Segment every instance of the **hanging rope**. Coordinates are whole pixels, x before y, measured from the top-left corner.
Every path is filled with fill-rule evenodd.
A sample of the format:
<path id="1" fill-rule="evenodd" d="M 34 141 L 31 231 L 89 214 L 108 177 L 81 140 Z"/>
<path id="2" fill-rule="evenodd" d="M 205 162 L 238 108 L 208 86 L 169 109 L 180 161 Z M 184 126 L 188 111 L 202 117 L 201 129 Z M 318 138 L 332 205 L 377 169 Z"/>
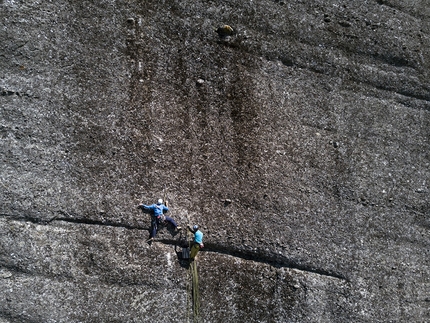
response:
<path id="1" fill-rule="evenodd" d="M 190 302 L 191 298 L 190 287 L 191 274 L 191 270 L 189 269 L 187 273 L 187 282 L 186 287 L 187 289 L 186 294 L 187 302 L 186 311 L 187 315 L 186 322 L 189 323 L 190 321 L 190 309 L 191 305 Z"/>
<path id="2" fill-rule="evenodd" d="M 196 260 L 190 262 L 188 267 L 187 296 L 187 322 L 189 322 L 190 316 L 190 312 L 192 312 L 193 319 L 193 323 L 198 323 L 199 319 L 199 309 L 200 305 L 199 298 L 198 275 L 198 272 Z M 188 251 L 191 247 L 191 238 L 189 234 L 188 230 L 186 230 L 186 240 L 188 244 Z M 189 250 L 188 253 L 189 256 Z"/>
<path id="3" fill-rule="evenodd" d="M 198 277 L 197 264 L 195 259 L 190 265 L 192 277 L 192 287 L 193 307 L 193 314 L 194 322 L 196 323 L 198 322 L 199 314 L 199 309 L 200 305 L 199 298 Z"/>
<path id="4" fill-rule="evenodd" d="M 192 273 L 191 266 L 188 266 L 187 275 L 187 309 L 186 307 L 187 315 L 187 321 L 185 322 L 189 323 L 190 321 L 192 301 L 192 289 L 191 285 L 192 277 Z M 186 232 L 185 236 L 186 240 L 185 240 L 188 244 L 188 249 L 190 244 L 189 234 L 188 230 L 184 231 Z"/>

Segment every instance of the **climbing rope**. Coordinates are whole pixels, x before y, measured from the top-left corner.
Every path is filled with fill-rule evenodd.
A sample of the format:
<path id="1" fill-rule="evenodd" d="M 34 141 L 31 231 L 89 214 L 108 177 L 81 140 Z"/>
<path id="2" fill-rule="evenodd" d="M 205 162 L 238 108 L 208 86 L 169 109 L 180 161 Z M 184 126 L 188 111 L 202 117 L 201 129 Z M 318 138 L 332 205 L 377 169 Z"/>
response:
<path id="1" fill-rule="evenodd" d="M 187 299 L 187 305 L 186 310 L 187 314 L 187 318 L 186 322 L 189 323 L 191 314 L 190 315 L 191 309 L 191 299 L 192 297 L 191 292 L 191 288 L 190 284 L 192 276 L 191 271 L 191 266 L 189 266 L 187 272 L 187 282 L 186 287 L 187 285 L 187 291 L 186 295 Z M 188 230 L 186 230 L 185 235 L 185 242 L 187 242 L 189 247 L 189 235 Z"/>
<path id="2" fill-rule="evenodd" d="M 196 323 L 198 322 L 200 305 L 199 298 L 198 277 L 197 264 L 195 259 L 190 265 L 192 277 L 192 288 L 193 308 L 193 314 L 194 322 Z"/>
<path id="3" fill-rule="evenodd" d="M 190 319 L 190 313 L 192 311 L 193 323 L 198 323 L 199 319 L 199 309 L 200 305 L 199 300 L 198 275 L 197 264 L 195 259 L 194 261 L 190 262 L 188 269 L 187 290 L 187 323 Z M 191 241 L 188 230 L 186 232 L 186 237 L 188 244 L 188 250 L 192 249 L 191 248 Z"/>
<path id="4" fill-rule="evenodd" d="M 187 315 L 186 322 L 189 323 L 190 321 L 190 304 L 191 300 L 190 285 L 191 272 L 189 269 L 187 272 L 187 282 L 186 287 L 187 291 L 186 294 L 187 302 L 186 311 Z"/>

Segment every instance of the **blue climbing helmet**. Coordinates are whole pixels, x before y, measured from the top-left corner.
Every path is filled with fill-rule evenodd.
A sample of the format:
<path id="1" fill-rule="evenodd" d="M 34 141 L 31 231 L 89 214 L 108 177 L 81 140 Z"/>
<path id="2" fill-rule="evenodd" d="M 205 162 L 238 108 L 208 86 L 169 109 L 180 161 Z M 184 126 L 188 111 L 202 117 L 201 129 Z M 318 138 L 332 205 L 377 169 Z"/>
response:
<path id="1" fill-rule="evenodd" d="M 194 231 L 197 231 L 199 227 L 198 225 L 194 225 L 193 228 Z"/>

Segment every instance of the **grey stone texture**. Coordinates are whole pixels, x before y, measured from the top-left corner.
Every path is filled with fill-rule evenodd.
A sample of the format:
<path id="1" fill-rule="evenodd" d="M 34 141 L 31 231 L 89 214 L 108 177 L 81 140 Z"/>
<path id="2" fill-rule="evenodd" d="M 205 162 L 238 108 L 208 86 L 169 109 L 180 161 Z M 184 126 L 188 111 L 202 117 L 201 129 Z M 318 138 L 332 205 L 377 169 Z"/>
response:
<path id="1" fill-rule="evenodd" d="M 309 0 L 221 0 L 132 0 L 54 1 L 0 0 L 0 322 L 341 322 L 430 322 L 429 213 L 430 142 L 430 4 L 428 0 Z M 169 201 L 170 214 L 181 226 L 200 224 L 206 246 L 198 255 L 200 313 L 193 316 L 192 284 L 187 262 L 178 258 L 185 235 L 164 227 L 152 244 L 147 244 L 150 216 L 135 208 L 140 203 L 151 204 L 161 197 Z M 223 32 L 223 25 L 231 26 L 233 32 Z"/>

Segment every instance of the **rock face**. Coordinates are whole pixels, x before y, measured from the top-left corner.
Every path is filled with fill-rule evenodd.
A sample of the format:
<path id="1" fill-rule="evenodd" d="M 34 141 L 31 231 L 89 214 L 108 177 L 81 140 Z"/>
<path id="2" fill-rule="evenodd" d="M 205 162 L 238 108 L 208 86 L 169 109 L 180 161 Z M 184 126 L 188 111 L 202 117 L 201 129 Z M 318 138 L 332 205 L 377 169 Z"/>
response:
<path id="1" fill-rule="evenodd" d="M 192 0 L 56 1 L 0 0 L 1 183 L 0 252 L 0 322 L 430 322 L 429 214 L 430 8 L 428 1 L 381 0 L 367 1 L 312 0 L 210 1 Z M 193 315 L 192 282 L 187 264 L 179 259 L 180 243 L 186 237 L 163 228 L 152 245 L 145 243 L 151 219 L 136 208 L 139 203 L 151 204 L 161 196 L 169 201 L 170 215 L 183 226 L 199 223 L 204 233 L 205 247 L 197 259 L 200 311 Z"/>

